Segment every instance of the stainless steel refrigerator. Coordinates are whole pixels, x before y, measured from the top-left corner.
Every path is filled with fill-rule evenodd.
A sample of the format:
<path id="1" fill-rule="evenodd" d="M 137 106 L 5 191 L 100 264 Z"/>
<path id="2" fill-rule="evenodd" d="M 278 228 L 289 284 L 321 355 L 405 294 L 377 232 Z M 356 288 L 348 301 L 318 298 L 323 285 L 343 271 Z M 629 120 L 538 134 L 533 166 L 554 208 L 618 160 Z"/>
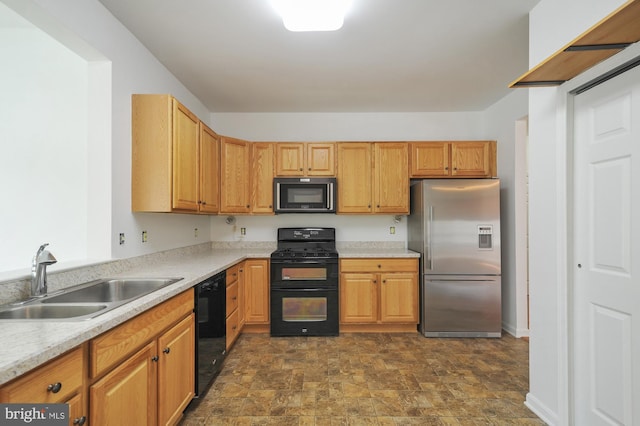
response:
<path id="1" fill-rule="evenodd" d="M 421 253 L 421 278 L 420 293 L 421 305 L 420 332 L 428 337 L 501 337 L 501 260 L 500 227 L 500 181 L 496 179 L 436 179 L 416 181 L 411 185 L 411 213 L 408 218 L 409 248 Z"/>

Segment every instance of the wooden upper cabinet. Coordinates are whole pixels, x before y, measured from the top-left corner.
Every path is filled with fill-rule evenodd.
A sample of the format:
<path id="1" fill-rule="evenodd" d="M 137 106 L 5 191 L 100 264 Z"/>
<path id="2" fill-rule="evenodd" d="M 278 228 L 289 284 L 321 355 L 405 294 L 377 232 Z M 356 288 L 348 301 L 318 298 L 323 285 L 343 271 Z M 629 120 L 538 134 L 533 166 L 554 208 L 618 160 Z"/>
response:
<path id="1" fill-rule="evenodd" d="M 409 213 L 409 184 L 408 161 L 408 144 L 403 142 L 393 143 L 385 143 L 374 143 L 374 170 L 373 174 L 374 184 L 374 213 Z"/>
<path id="2" fill-rule="evenodd" d="M 200 121 L 192 112 L 170 95 L 144 95 L 132 95 L 132 211 L 149 212 L 206 213 L 217 213 L 219 202 L 218 160 L 219 152 L 217 135 Z"/>
<path id="3" fill-rule="evenodd" d="M 410 173 L 411 178 L 466 178 L 484 178 L 497 176 L 496 155 L 496 141 L 458 141 L 438 142 L 414 142 L 410 143 L 411 148 Z"/>
<path id="4" fill-rule="evenodd" d="M 306 158 L 307 162 L 306 166 L 307 168 L 306 172 L 308 176 L 335 176 L 335 143 L 306 143 L 307 153 Z"/>
<path id="5" fill-rule="evenodd" d="M 276 176 L 335 176 L 335 143 L 276 143 Z"/>
<path id="6" fill-rule="evenodd" d="M 179 210 L 198 211 L 199 172 L 198 165 L 199 121 L 197 117 L 175 99 L 173 99 L 173 193 L 172 209 Z"/>
<path id="7" fill-rule="evenodd" d="M 274 143 L 251 143 L 251 157 L 252 165 L 251 169 L 253 174 L 252 181 L 252 202 L 251 209 L 252 213 L 261 214 L 273 214 L 273 188 L 274 166 Z"/>
<path id="8" fill-rule="evenodd" d="M 219 171 L 219 139 L 217 134 L 203 123 L 200 123 L 200 159 L 198 163 L 200 167 L 200 187 L 199 212 L 216 213 L 219 211 L 219 190 L 220 186 Z"/>
<path id="9" fill-rule="evenodd" d="M 408 144 L 403 142 L 383 142 L 379 143 L 357 142 L 338 143 L 338 213 L 409 213 L 409 205 Z"/>
<path id="10" fill-rule="evenodd" d="M 250 152 L 250 145 L 248 141 L 222 136 L 220 143 L 220 160 L 221 164 L 220 183 L 221 192 L 220 199 L 220 213 L 249 213 L 251 209 Z"/>
<path id="11" fill-rule="evenodd" d="M 429 142 L 421 143 L 413 142 L 411 145 L 411 177 L 448 177 L 450 173 L 449 160 L 450 144 L 447 142 Z"/>
<path id="12" fill-rule="evenodd" d="M 495 143 L 489 142 L 456 142 L 451 144 L 451 176 L 456 177 L 488 177 L 495 176 L 495 166 L 496 160 Z"/>
<path id="13" fill-rule="evenodd" d="M 373 194 L 372 189 L 372 143 L 348 142 L 337 144 L 338 169 L 337 167 L 338 204 L 337 209 L 337 213 L 372 213 L 372 198 Z"/>

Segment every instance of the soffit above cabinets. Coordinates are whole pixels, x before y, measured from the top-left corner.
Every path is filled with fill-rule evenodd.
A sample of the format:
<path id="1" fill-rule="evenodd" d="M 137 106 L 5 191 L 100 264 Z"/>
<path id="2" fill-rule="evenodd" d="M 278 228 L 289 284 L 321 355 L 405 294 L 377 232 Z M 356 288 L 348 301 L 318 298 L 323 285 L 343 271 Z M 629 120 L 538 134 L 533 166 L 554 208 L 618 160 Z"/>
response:
<path id="1" fill-rule="evenodd" d="M 511 83 L 508 87 L 513 88 L 544 86 L 557 86 L 571 79 L 589 68 L 621 51 L 629 45 L 640 40 L 640 0 L 629 0 L 613 12 L 558 51 Z"/>

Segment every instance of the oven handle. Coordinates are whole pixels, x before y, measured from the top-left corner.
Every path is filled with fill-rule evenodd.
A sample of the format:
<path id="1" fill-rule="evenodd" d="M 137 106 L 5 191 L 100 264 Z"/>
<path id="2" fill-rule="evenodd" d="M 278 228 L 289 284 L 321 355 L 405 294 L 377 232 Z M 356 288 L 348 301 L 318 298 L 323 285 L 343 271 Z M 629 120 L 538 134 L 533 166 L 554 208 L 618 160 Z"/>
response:
<path id="1" fill-rule="evenodd" d="M 334 290 L 330 288 L 316 288 L 310 289 L 306 288 L 302 289 L 288 288 L 283 288 L 271 286 L 271 290 L 275 291 L 286 292 L 324 292 Z"/>

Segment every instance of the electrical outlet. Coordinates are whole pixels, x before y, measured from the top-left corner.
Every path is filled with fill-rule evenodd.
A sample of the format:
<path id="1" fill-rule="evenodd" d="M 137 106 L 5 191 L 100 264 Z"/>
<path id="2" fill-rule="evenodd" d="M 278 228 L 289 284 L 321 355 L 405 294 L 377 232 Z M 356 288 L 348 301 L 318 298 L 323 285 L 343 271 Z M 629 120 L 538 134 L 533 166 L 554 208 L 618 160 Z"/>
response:
<path id="1" fill-rule="evenodd" d="M 395 226 L 391 226 L 389 230 L 390 234 L 395 234 Z"/>
<path id="2" fill-rule="evenodd" d="M 144 231 L 142 231 L 142 243 L 146 243 L 148 239 L 148 234 L 146 230 Z"/>
<path id="3" fill-rule="evenodd" d="M 245 234 L 246 236 L 246 228 L 242 227 L 241 226 L 240 234 L 244 236 Z"/>
<path id="4" fill-rule="evenodd" d="M 122 245 L 125 243 L 125 235 L 124 233 L 120 233 L 119 236 L 119 244 Z"/>
<path id="5" fill-rule="evenodd" d="M 198 228 L 194 228 L 194 238 L 198 238 Z"/>

